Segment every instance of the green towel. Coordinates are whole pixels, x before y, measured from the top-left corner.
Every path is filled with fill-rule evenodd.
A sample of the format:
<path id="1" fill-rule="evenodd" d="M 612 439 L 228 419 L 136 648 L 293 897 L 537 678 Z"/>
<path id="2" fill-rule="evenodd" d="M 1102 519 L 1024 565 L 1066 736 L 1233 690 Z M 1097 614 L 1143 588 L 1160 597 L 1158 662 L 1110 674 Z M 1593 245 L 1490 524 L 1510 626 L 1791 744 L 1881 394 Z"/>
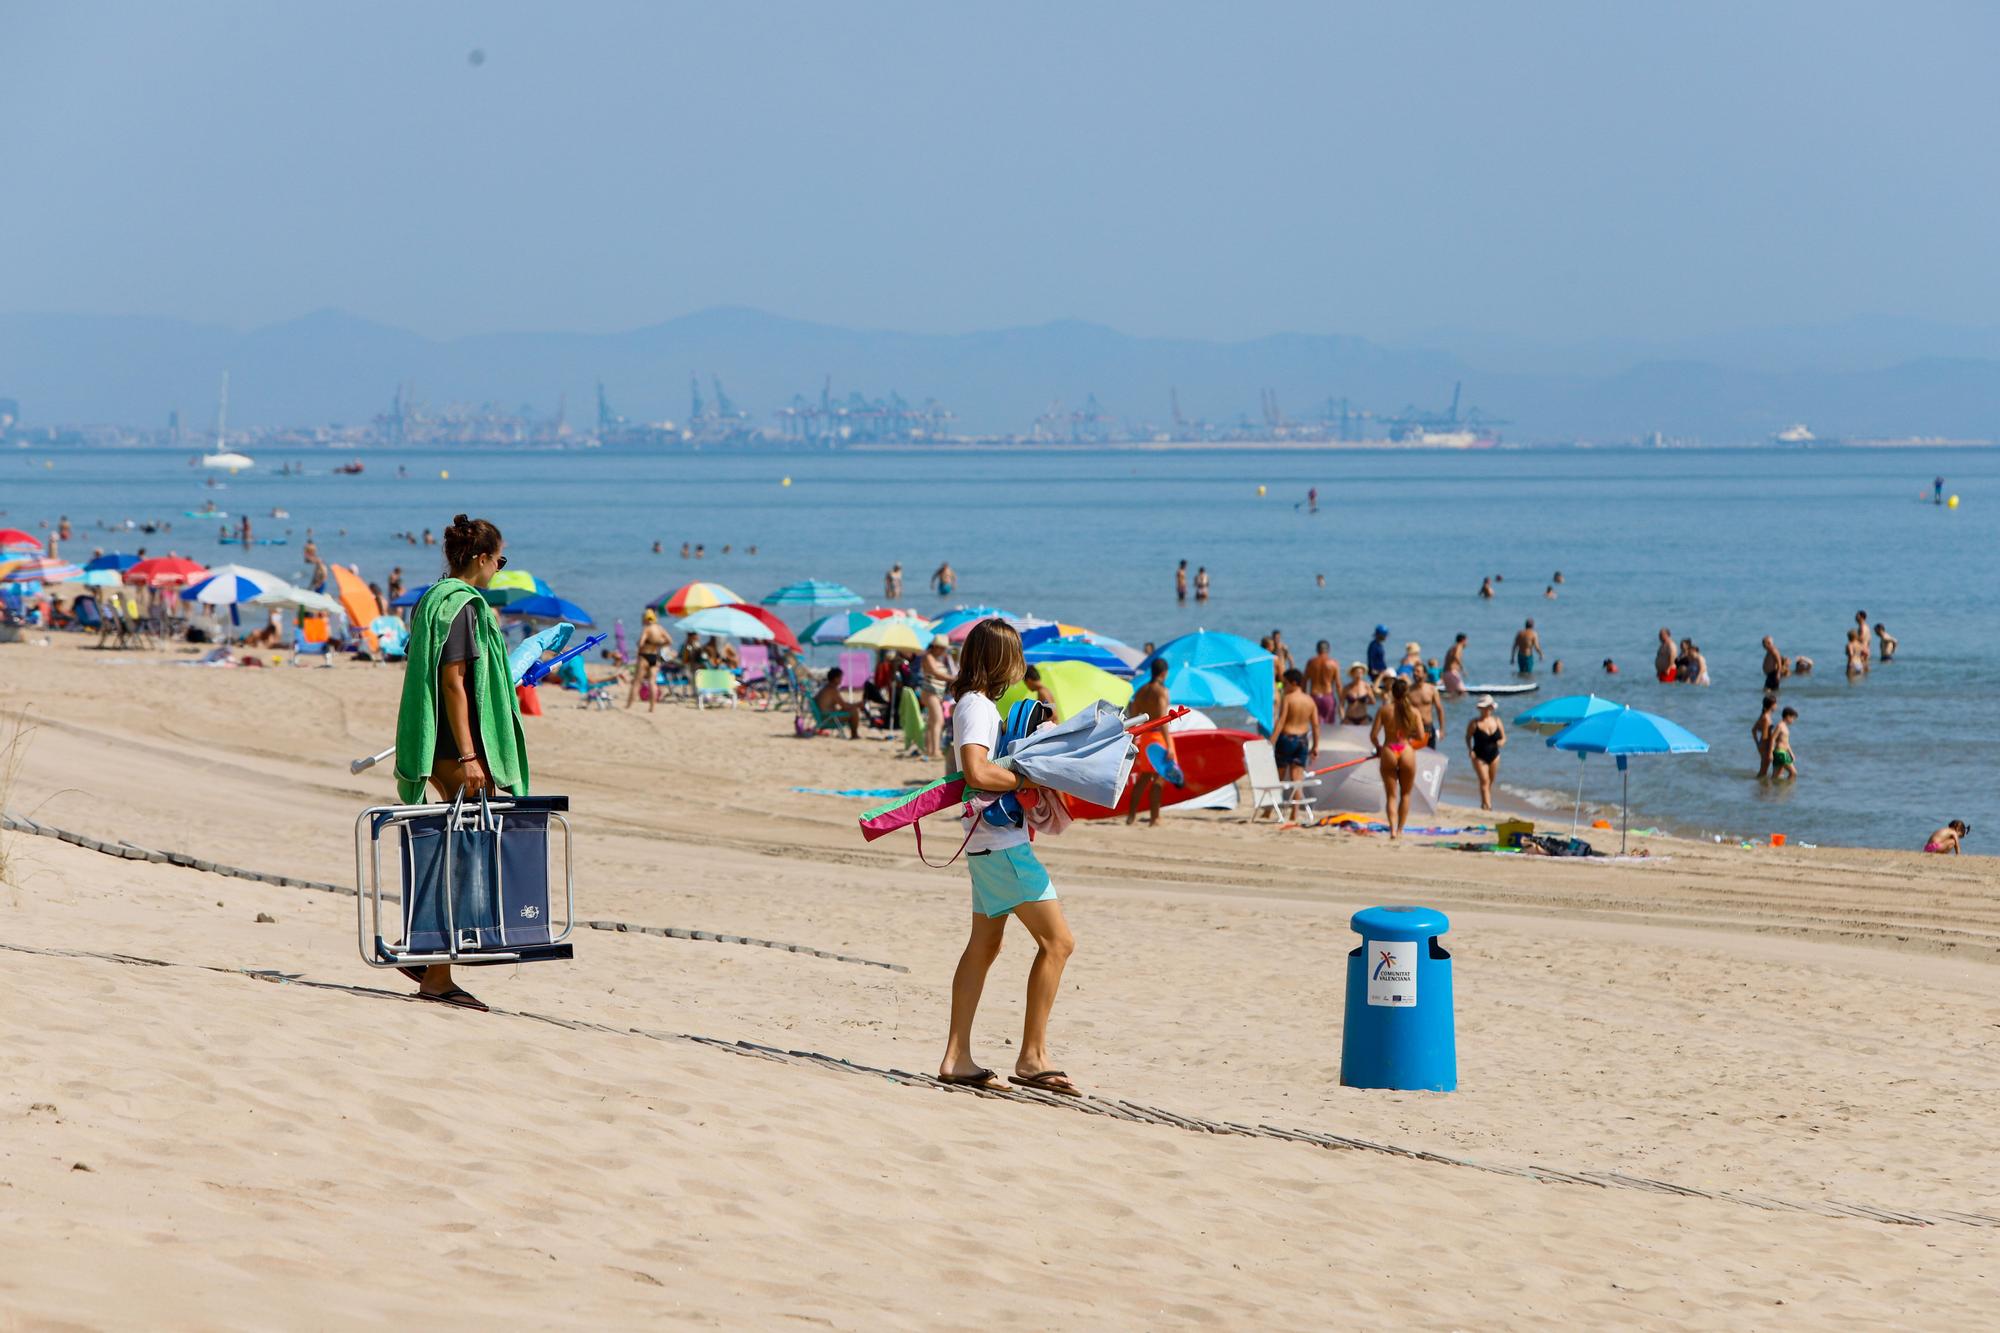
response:
<path id="1" fill-rule="evenodd" d="M 476 589 L 462 580 L 446 577 L 433 585 L 413 609 L 396 739 L 395 768 L 399 800 L 405 804 L 422 804 L 436 752 L 440 656 L 452 623 L 463 606 L 474 602 L 474 632 L 480 650 L 475 669 L 476 725 L 490 776 L 500 787 L 517 796 L 528 794 L 529 771 L 518 705 L 508 661 L 508 651 L 493 611 Z"/>
<path id="2" fill-rule="evenodd" d="M 922 707 L 915 689 L 905 688 L 901 693 L 899 704 L 899 723 L 906 745 L 921 750 L 924 744 L 926 726 Z"/>

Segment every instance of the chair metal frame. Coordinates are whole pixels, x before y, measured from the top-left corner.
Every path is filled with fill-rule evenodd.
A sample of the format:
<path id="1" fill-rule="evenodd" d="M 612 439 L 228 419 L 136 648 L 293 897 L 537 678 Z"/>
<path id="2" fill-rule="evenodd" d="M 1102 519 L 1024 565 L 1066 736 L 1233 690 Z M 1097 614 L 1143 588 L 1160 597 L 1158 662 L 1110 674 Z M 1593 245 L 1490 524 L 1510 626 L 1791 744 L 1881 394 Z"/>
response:
<path id="1" fill-rule="evenodd" d="M 517 810 L 544 814 L 563 831 L 564 928 L 546 943 L 491 950 L 465 947 L 456 927 L 450 838 L 444 844 L 445 915 L 448 951 L 419 953 L 390 946 L 382 934 L 381 844 L 384 830 L 402 827 L 419 818 L 458 812 L 462 818 L 480 818 L 482 806 L 467 807 L 463 800 L 416 805 L 371 806 L 360 813 L 355 826 L 357 897 L 357 945 L 363 961 L 373 968 L 393 968 L 442 964 L 479 965 L 567 958 L 574 955 L 568 942 L 575 925 L 572 831 L 565 814 L 567 797 L 511 798 L 482 804 L 493 815 Z M 403 885 L 405 906 L 413 886 Z M 499 871 L 496 867 L 496 898 L 499 894 Z"/>

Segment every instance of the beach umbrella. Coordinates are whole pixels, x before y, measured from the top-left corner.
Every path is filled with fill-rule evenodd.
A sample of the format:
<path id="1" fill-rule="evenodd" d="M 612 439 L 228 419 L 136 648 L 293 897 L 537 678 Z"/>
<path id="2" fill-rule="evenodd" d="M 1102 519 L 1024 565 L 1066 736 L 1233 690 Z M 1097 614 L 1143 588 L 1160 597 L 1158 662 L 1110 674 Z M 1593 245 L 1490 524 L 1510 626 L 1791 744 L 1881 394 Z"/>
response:
<path id="1" fill-rule="evenodd" d="M 108 552 L 94 557 L 83 566 L 87 572 L 107 570 L 122 572 L 139 562 L 140 556 L 118 552 Z"/>
<path id="2" fill-rule="evenodd" d="M 431 585 L 425 584 L 407 590 L 393 600 L 391 604 L 392 608 L 402 608 L 413 607 L 428 590 Z"/>
<path id="3" fill-rule="evenodd" d="M 1619 709 L 1621 705 L 1593 694 L 1563 696 L 1548 700 L 1520 714 L 1514 719 L 1517 724 L 1532 727 L 1561 728 L 1594 715 Z"/>
<path id="4" fill-rule="evenodd" d="M 843 641 L 848 647 L 921 651 L 929 641 L 929 627 L 921 622 L 896 617 L 878 620 Z"/>
<path id="5" fill-rule="evenodd" d="M 1113 807 L 1118 803 L 1129 781 L 1138 748 L 1117 708 L 1098 701 L 1053 726 L 1040 729 L 1014 743 L 1002 762 L 1041 785 L 1098 806 Z"/>
<path id="6" fill-rule="evenodd" d="M 1577 752 L 1581 761 L 1589 752 L 1615 756 L 1622 783 L 1621 855 L 1625 852 L 1629 820 L 1629 782 L 1628 757 L 1635 754 L 1706 753 L 1709 744 L 1669 719 L 1625 706 L 1599 712 L 1575 722 L 1547 739 L 1547 746 Z"/>
<path id="7" fill-rule="evenodd" d="M 1243 706 L 1267 734 L 1272 730 L 1276 703 L 1272 654 L 1246 638 L 1226 633 L 1198 630 L 1162 644 L 1151 657 L 1140 661 L 1134 675 L 1145 676 L 1154 658 L 1166 661 L 1170 669 L 1170 698 L 1196 706 Z M 1171 682 L 1179 673 L 1188 693 L 1184 696 Z"/>
<path id="8" fill-rule="evenodd" d="M 772 628 L 756 617 L 734 606 L 718 606 L 697 611 L 675 622 L 675 628 L 688 635 L 709 635 L 751 640 L 769 640 L 775 637 Z"/>
<path id="9" fill-rule="evenodd" d="M 123 580 L 120 571 L 113 569 L 86 569 L 80 582 L 90 587 L 114 587 L 121 586 Z"/>
<path id="10" fill-rule="evenodd" d="M 1056 621 L 1037 621 L 1032 618 L 1006 617 L 1020 632 L 1024 648 L 1056 638 L 1082 637 L 1091 632 L 1083 627 Z"/>
<path id="11" fill-rule="evenodd" d="M 231 564 L 209 570 L 201 580 L 191 584 L 179 593 L 179 599 L 212 606 L 233 605 L 252 600 L 266 593 L 287 585 L 285 581 L 270 573 L 240 565 Z"/>
<path id="12" fill-rule="evenodd" d="M 151 557 L 129 566 L 124 572 L 124 581 L 129 584 L 156 587 L 163 587 L 195 582 L 207 572 L 205 567 L 196 561 L 176 555 Z"/>
<path id="13" fill-rule="evenodd" d="M 325 594 L 286 583 L 249 599 L 253 604 L 289 606 L 302 610 L 324 614 L 345 616 L 346 612 L 339 601 Z"/>
<path id="14" fill-rule="evenodd" d="M 844 643 L 848 637 L 876 623 L 874 619 L 859 611 L 841 611 L 819 618 L 797 633 L 803 643 L 814 644 Z"/>
<path id="15" fill-rule="evenodd" d="M 705 609 L 742 603 L 744 599 L 725 586 L 718 583 L 696 581 L 686 584 L 652 603 L 654 609 L 665 615 L 682 616 Z"/>
<path id="16" fill-rule="evenodd" d="M 595 622 L 584 609 L 565 599 L 550 594 L 537 594 L 509 603 L 500 614 L 506 616 L 555 621 L 568 621 L 579 625 L 592 626 Z"/>
<path id="17" fill-rule="evenodd" d="M 1006 619 L 1014 614 L 992 606 L 965 607 L 961 606 L 938 617 L 932 622 L 936 632 L 949 634 L 963 625 L 969 625 L 980 620 L 997 616 Z"/>
<path id="18" fill-rule="evenodd" d="M 492 606 L 503 608 L 530 597 L 553 597 L 555 591 L 543 580 L 526 570 L 500 570 L 480 592 L 483 598 Z"/>
<path id="19" fill-rule="evenodd" d="M 813 579 L 809 579 L 786 585 L 766 595 L 762 600 L 763 606 L 792 605 L 818 607 L 860 606 L 864 599 L 845 585 Z"/>
<path id="20" fill-rule="evenodd" d="M 0 528 L 0 555 L 40 555 L 45 554 L 43 540 L 19 528 Z"/>
<path id="21" fill-rule="evenodd" d="M 921 622 L 927 625 L 930 623 L 919 610 L 912 608 L 895 608 L 884 606 L 867 607 L 862 613 L 870 618 L 879 620 L 897 618 Z"/>
<path id="22" fill-rule="evenodd" d="M 61 557 L 36 556 L 31 558 L 0 562 L 0 580 L 19 584 L 35 583 L 52 584 L 81 579 L 85 571 Z"/>
<path id="23" fill-rule="evenodd" d="M 1130 681 L 1087 663 L 1075 661 L 1056 661 L 1038 664 L 1038 673 L 1053 699 L 1056 716 L 1060 719 L 1067 718 L 1099 701 L 1121 709 L 1129 703 L 1134 691 Z M 1014 701 L 1034 696 L 1032 690 L 1022 681 L 1005 692 L 995 704 L 1004 714 Z"/>
<path id="24" fill-rule="evenodd" d="M 1116 675 L 1129 675 L 1132 666 L 1106 648 L 1090 640 L 1078 636 L 1045 639 L 1025 648 L 1024 655 L 1027 662 L 1035 664 L 1069 662 L 1087 663 L 1103 671 Z"/>
<path id="25" fill-rule="evenodd" d="M 1112 637 L 1096 633 L 1086 632 L 1073 637 L 1088 641 L 1107 652 L 1123 663 L 1122 671 L 1129 673 L 1146 657 L 1143 651 Z"/>
<path id="26" fill-rule="evenodd" d="M 740 611 L 755 618 L 772 631 L 772 639 L 784 647 L 796 651 L 802 648 L 800 641 L 791 629 L 776 613 L 761 606 L 744 603 L 736 603 L 727 608 Z"/>
<path id="27" fill-rule="evenodd" d="M 1014 626 L 1024 637 L 1041 627 L 1053 626 L 1054 622 L 1047 621 L 1034 617 L 1000 613 L 997 617 Z M 992 616 L 982 616 L 974 620 L 961 622 L 946 632 L 948 640 L 954 643 L 962 643 L 969 635 L 974 626 L 982 620 L 996 618 Z"/>

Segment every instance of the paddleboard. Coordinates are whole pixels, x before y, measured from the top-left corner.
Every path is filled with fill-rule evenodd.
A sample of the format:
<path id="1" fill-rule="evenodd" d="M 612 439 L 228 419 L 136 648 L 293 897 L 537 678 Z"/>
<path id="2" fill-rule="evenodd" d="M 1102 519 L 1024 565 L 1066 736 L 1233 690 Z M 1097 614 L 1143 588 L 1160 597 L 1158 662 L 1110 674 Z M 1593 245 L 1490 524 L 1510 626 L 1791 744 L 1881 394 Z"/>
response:
<path id="1" fill-rule="evenodd" d="M 1174 805 L 1206 794 L 1243 778 L 1246 770 L 1242 750 L 1245 742 L 1255 739 L 1254 733 L 1238 729 L 1184 730 L 1173 732 L 1174 747 L 1184 781 L 1179 784 L 1168 783 L 1162 790 L 1162 806 Z M 1102 819 L 1122 816 L 1129 808 L 1137 773 L 1148 766 L 1143 757 L 1117 806 L 1108 808 L 1064 796 L 1074 819 Z"/>
<path id="2" fill-rule="evenodd" d="M 1527 682 L 1504 684 L 1469 684 L 1464 687 L 1464 694 L 1475 697 L 1482 694 L 1489 694 L 1495 696 L 1517 695 L 1535 692 L 1539 689 L 1539 682 Z"/>
<path id="3" fill-rule="evenodd" d="M 250 544 L 254 546 L 281 546 L 288 545 L 288 539 L 254 539 Z M 236 537 L 225 537 L 217 539 L 220 545 L 242 545 L 241 539 Z"/>
<path id="4" fill-rule="evenodd" d="M 230 517 L 226 511 L 184 511 L 184 517 L 198 519 L 226 519 Z"/>

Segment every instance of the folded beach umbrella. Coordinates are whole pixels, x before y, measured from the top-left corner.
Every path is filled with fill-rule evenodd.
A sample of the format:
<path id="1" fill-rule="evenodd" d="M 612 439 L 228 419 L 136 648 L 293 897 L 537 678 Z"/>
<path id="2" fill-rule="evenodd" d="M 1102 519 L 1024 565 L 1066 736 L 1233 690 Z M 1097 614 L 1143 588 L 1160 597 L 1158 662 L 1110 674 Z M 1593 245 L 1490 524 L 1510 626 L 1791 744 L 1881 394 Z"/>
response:
<path id="1" fill-rule="evenodd" d="M 744 603 L 736 603 L 727 608 L 739 611 L 756 619 L 772 630 L 771 640 L 789 649 L 799 650 L 802 646 L 797 637 L 787 624 L 776 613 L 761 606 Z"/>
<path id="2" fill-rule="evenodd" d="M 1621 705 L 1614 710 L 1602 711 L 1581 719 L 1548 738 L 1547 746 L 1577 752 L 1580 759 L 1591 752 L 1615 756 L 1622 781 L 1621 855 L 1625 851 L 1629 821 L 1629 782 L 1628 757 L 1635 754 L 1706 753 L 1709 744 L 1669 719 Z M 1577 802 L 1580 810 L 1581 775 Z"/>
<path id="3" fill-rule="evenodd" d="M 848 637 L 876 623 L 875 619 L 859 611 L 840 611 L 817 619 L 798 632 L 798 637 L 805 643 L 823 644 L 830 643 L 844 643 Z"/>
<path id="4" fill-rule="evenodd" d="M 537 594 L 509 603 L 500 613 L 505 616 L 554 621 L 566 621 L 582 625 L 595 625 L 588 613 L 574 603 L 553 595 Z"/>
<path id="5" fill-rule="evenodd" d="M 1267 735 L 1273 727 L 1276 697 L 1272 667 L 1273 655 L 1247 639 L 1227 633 L 1198 630 L 1165 643 L 1152 655 L 1169 663 L 1171 683 L 1174 671 L 1186 670 L 1185 681 L 1189 693 L 1184 697 L 1169 683 L 1170 696 L 1174 702 L 1202 706 L 1226 706 L 1232 704 L 1246 708 Z M 1220 697 L 1219 683 L 1226 683 L 1242 700 Z M 1144 676 L 1150 669 L 1151 657 L 1136 666 L 1135 675 Z"/>
<path id="6" fill-rule="evenodd" d="M 1034 732 L 1015 743 L 996 763 L 1025 775 L 1036 783 L 1099 806 L 1115 806 L 1127 785 L 1138 748 L 1125 729 L 1126 720 L 1115 706 L 1099 701 L 1066 720 Z"/>
<path id="7" fill-rule="evenodd" d="M 197 581 L 206 573 L 206 568 L 198 562 L 178 555 L 169 555 L 142 560 L 124 569 L 124 582 L 134 585 L 158 587 L 172 586 Z"/>
<path id="8" fill-rule="evenodd" d="M 19 528 L 0 528 L 0 555 L 40 555 L 45 554 L 43 540 Z"/>
<path id="9" fill-rule="evenodd" d="M 1548 700 L 1522 713 L 1514 719 L 1516 724 L 1534 727 L 1561 728 L 1600 713 L 1617 711 L 1621 705 L 1593 694 L 1563 696 Z"/>
<path id="10" fill-rule="evenodd" d="M 118 552 L 108 552 L 94 557 L 84 565 L 86 572 L 106 570 L 122 572 L 139 562 L 140 556 Z"/>
<path id="11" fill-rule="evenodd" d="M 745 600 L 725 586 L 718 583 L 696 581 L 686 584 L 652 603 L 652 608 L 665 615 L 682 616 L 710 608 L 740 603 Z"/>
<path id="12" fill-rule="evenodd" d="M 929 643 L 930 627 L 923 622 L 896 617 L 874 621 L 865 628 L 848 637 L 844 642 L 848 647 L 920 651 Z"/>
<path id="13" fill-rule="evenodd" d="M 1091 640 L 1076 636 L 1067 636 L 1041 640 L 1025 648 L 1024 655 L 1027 662 L 1035 664 L 1070 662 L 1085 663 L 1114 675 L 1129 675 L 1132 666 L 1107 648 Z"/>
<path id="14" fill-rule="evenodd" d="M 818 607 L 860 606 L 864 599 L 845 585 L 812 579 L 791 583 L 775 590 L 762 599 L 763 606 L 792 605 Z"/>
<path id="15" fill-rule="evenodd" d="M 753 615 L 733 606 L 718 606 L 695 612 L 675 622 L 675 628 L 686 634 L 703 634 L 749 640 L 769 640 L 775 637 L 772 628 Z"/>
<path id="16" fill-rule="evenodd" d="M 1121 710 L 1128 704 L 1134 691 L 1131 681 L 1086 662 L 1076 661 L 1053 661 L 1038 664 L 1038 673 L 1053 699 L 1055 713 L 1059 719 L 1067 719 L 1101 701 Z M 1004 712 L 1016 700 L 1033 697 L 1033 693 L 1024 682 L 1011 687 L 995 704 Z"/>

